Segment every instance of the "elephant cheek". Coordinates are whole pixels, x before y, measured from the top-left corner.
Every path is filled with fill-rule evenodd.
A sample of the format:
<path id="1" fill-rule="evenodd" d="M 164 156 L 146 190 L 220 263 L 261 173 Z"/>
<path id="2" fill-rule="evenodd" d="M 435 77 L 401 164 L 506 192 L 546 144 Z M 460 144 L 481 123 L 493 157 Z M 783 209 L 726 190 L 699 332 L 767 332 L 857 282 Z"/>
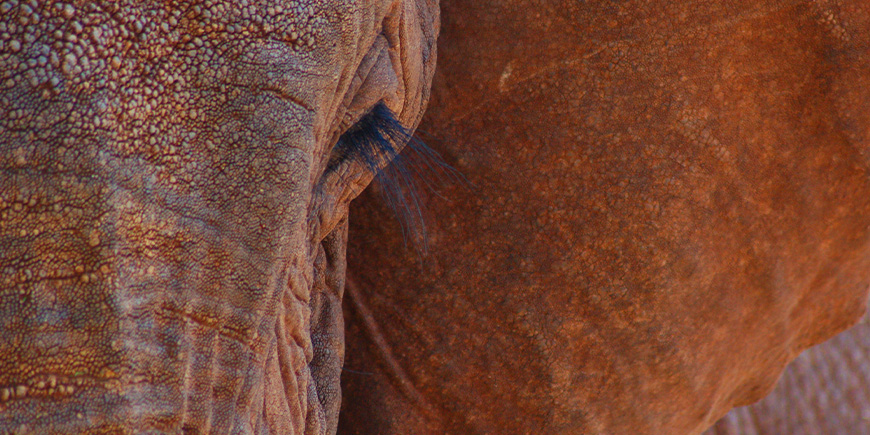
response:
<path id="1" fill-rule="evenodd" d="M 339 310 L 345 267 L 346 222 L 319 243 L 308 242 L 303 220 L 259 220 L 273 237 L 257 237 L 225 222 L 206 224 L 205 219 L 171 211 L 106 182 L 107 177 L 82 177 L 60 174 L 5 174 L 0 174 L 0 190 L 17 194 L 3 198 L 4 219 L 0 223 L 0 238 L 7 243 L 1 251 L 0 300 L 0 432 L 76 433 L 90 430 L 223 433 L 334 433 L 340 399 L 338 379 L 343 359 L 343 326 Z"/>

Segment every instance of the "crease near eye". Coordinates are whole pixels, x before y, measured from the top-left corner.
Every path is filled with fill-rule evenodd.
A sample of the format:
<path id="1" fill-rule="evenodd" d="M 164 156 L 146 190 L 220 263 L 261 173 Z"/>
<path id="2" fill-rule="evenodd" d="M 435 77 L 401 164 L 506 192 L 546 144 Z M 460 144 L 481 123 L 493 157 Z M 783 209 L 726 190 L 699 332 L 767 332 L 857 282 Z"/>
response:
<path id="1" fill-rule="evenodd" d="M 379 102 L 339 138 L 326 168 L 329 172 L 345 162 L 355 160 L 361 163 L 374 174 L 373 185 L 398 221 L 406 246 L 410 238 L 415 249 L 423 255 L 428 249 L 421 188 L 443 198 L 437 188 L 447 181 L 465 183 L 464 177 L 403 125 L 383 102 Z"/>

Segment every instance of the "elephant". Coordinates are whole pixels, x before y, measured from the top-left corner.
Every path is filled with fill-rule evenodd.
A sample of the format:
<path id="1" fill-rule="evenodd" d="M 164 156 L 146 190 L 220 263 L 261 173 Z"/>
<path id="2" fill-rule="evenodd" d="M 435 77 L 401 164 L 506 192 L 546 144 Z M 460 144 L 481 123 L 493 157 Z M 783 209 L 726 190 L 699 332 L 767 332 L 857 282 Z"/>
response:
<path id="1" fill-rule="evenodd" d="M 393 217 L 390 182 L 373 184 L 351 207 L 345 313 L 347 347 L 339 434 L 687 434 L 704 432 L 734 407 L 756 402 L 771 390 L 784 367 L 804 350 L 855 324 L 865 311 L 868 283 L 868 156 L 870 136 L 870 1 L 541 1 L 443 0 L 439 56 L 430 103 L 420 127 L 422 137 L 468 180 L 463 183 L 444 182 L 434 189 L 404 187 L 425 217 L 426 244 L 415 244 Z M 845 334 L 803 358 L 785 374 L 779 399 L 734 411 L 712 429 L 711 434 L 863 433 L 860 411 L 840 420 L 833 379 L 844 378 L 853 389 L 849 396 L 867 409 L 867 346 Z M 866 324 L 851 334 L 866 338 Z"/>
<path id="2" fill-rule="evenodd" d="M 9 0 L 0 4 L 0 113 L 0 239 L 0 344 L 0 431 L 27 433 L 687 433 L 703 431 L 732 407 L 759 399 L 798 352 L 852 325 L 862 315 L 867 294 L 868 222 L 866 53 L 866 2 L 712 2 L 444 1 L 420 0 L 316 1 L 46 2 Z M 439 191 L 411 193 L 428 225 L 408 238 L 374 190 L 349 213 L 349 204 L 376 175 L 380 191 L 409 191 L 389 179 L 387 170 L 432 101 L 421 132 L 469 182 Z M 439 70 L 434 69 L 441 16 L 444 20 Z M 423 238 L 426 256 L 405 246 Z"/>
<path id="3" fill-rule="evenodd" d="M 771 434 L 806 435 L 817 434 L 857 434 L 870 433 L 870 409 L 868 363 L 870 359 L 870 316 L 865 315 L 858 325 L 822 344 L 809 349 L 789 365 L 773 392 L 758 403 L 745 407 L 732 410 L 704 434 L 710 435 L 738 435 Z"/>
<path id="4" fill-rule="evenodd" d="M 344 353 L 342 307 L 348 204 L 396 154 L 418 122 L 429 96 L 439 22 L 437 0 L 207 1 L 64 1 L 11 0 L 0 2 L 0 339 L 0 433 L 257 433 L 334 434 L 341 400 L 339 380 Z"/>

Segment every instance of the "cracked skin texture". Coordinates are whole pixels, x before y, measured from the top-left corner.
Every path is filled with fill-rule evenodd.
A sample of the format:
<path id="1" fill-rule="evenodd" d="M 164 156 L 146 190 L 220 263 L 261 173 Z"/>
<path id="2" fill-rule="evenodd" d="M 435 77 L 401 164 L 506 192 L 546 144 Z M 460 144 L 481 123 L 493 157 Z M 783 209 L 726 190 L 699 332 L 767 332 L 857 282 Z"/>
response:
<path id="1" fill-rule="evenodd" d="M 343 290 L 348 203 L 372 178 L 371 167 L 350 160 L 324 171 L 339 134 L 382 99 L 406 126 L 415 127 L 429 96 L 438 27 L 437 1 L 390 1 L 85 1 L 61 2 L 8 0 L 0 3 L 0 389 L 0 433 L 235 433 L 334 434 L 340 401 L 339 377 L 344 345 L 340 302 Z"/>
<path id="2" fill-rule="evenodd" d="M 430 144 L 467 177 L 472 187 L 445 186 L 439 194 L 419 191 L 428 223 L 428 255 L 421 257 L 405 246 L 398 226 L 376 192 L 365 193 L 352 209 L 346 293 L 347 359 L 342 384 L 344 397 L 339 434 L 700 434 L 732 408 L 759 400 L 772 388 L 786 364 L 801 352 L 854 324 L 864 312 L 868 286 L 870 188 L 867 171 L 870 142 L 870 1 L 548 1 L 444 0 L 439 58 L 430 106 L 421 126 Z"/>

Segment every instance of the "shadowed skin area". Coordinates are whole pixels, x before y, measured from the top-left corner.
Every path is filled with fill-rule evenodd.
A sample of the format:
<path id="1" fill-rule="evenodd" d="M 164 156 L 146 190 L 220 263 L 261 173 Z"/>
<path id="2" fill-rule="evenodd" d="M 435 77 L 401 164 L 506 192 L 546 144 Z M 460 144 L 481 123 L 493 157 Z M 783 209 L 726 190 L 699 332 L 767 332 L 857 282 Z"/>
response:
<path id="1" fill-rule="evenodd" d="M 7 1 L 0 3 L 0 404 L 0 433 L 235 433 L 334 434 L 340 402 L 339 378 L 344 352 L 341 300 L 344 284 L 347 205 L 368 183 L 379 168 L 350 158 L 328 166 L 338 137 L 380 101 L 408 129 L 417 125 L 429 96 L 438 27 L 437 0 L 369 0 L 356 2 L 328 1 L 77 1 L 73 2 Z"/>
<path id="2" fill-rule="evenodd" d="M 870 188 L 867 171 L 870 142 L 870 1 L 539 1 L 443 1 L 439 59 L 430 106 L 421 125 L 433 147 L 466 176 L 473 188 L 445 187 L 439 193 L 419 192 L 427 218 L 429 255 L 422 257 L 405 245 L 401 232 L 377 192 L 365 193 L 352 210 L 345 305 L 348 341 L 343 404 L 339 434 L 682 434 L 703 432 L 733 407 L 752 403 L 770 391 L 786 364 L 801 352 L 854 324 L 864 312 L 868 286 Z"/>

